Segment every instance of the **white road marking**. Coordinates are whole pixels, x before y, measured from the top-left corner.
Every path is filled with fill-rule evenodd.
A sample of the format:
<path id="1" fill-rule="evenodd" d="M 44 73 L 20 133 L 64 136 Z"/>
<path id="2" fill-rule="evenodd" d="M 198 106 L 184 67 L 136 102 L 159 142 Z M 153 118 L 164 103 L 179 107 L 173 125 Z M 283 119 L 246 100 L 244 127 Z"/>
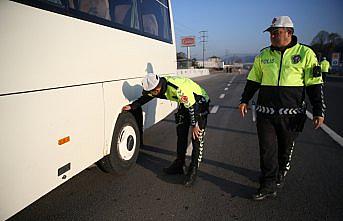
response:
<path id="1" fill-rule="evenodd" d="M 343 147 L 343 138 L 330 128 L 325 124 L 322 124 L 321 127 L 324 132 L 325 132 L 335 141 L 342 147 Z M 313 118 L 313 114 L 308 111 L 306 111 L 306 114 L 308 118 L 312 120 Z"/>
<path id="2" fill-rule="evenodd" d="M 225 94 L 222 94 L 218 97 L 221 99 L 225 97 Z"/>
<path id="3" fill-rule="evenodd" d="M 232 83 L 236 77 L 236 74 L 230 81 L 230 83 Z"/>
<path id="4" fill-rule="evenodd" d="M 230 82 L 228 85 L 227 83 L 227 86 L 231 86 Z"/>
<path id="5" fill-rule="evenodd" d="M 228 89 L 227 86 L 224 90 L 225 91 L 229 90 Z"/>
<path id="6" fill-rule="evenodd" d="M 214 105 L 210 111 L 211 114 L 215 114 L 218 110 L 219 109 L 219 105 L 215 105 L 215 107 Z"/>

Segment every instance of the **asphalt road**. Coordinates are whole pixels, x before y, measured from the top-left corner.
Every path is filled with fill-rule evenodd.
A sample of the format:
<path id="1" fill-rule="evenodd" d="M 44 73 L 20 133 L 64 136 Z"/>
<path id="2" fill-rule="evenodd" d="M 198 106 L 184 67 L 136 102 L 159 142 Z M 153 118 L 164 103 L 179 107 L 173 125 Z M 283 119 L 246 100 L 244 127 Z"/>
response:
<path id="1" fill-rule="evenodd" d="M 326 82 L 324 86 L 324 91 L 326 103 L 327 104 L 326 123 L 328 125 L 338 134 L 342 137 L 343 137 L 343 98 L 342 100 L 343 92 L 343 77 L 328 77 Z"/>
<path id="2" fill-rule="evenodd" d="M 89 168 L 54 190 L 13 217 L 9 220 L 201 220 L 317 220 L 343 220 L 343 147 L 334 142 L 322 129 L 314 130 L 310 121 L 306 123 L 304 131 L 298 138 L 292 161 L 291 171 L 287 177 L 284 189 L 278 192 L 277 198 L 259 202 L 251 201 L 250 196 L 258 189 L 259 160 L 256 129 L 250 113 L 243 121 L 239 116 L 237 107 L 245 82 L 245 75 L 218 73 L 208 76 L 201 77 L 194 79 L 205 87 L 212 100 L 211 107 L 219 105 L 218 112 L 209 116 L 207 133 L 205 139 L 204 159 L 200 167 L 199 177 L 194 187 L 186 189 L 182 184 L 184 176 L 167 176 L 160 171 L 175 159 L 176 135 L 175 125 L 171 116 L 145 131 L 144 144 L 135 168 L 127 176 L 115 176 L 103 173 L 95 167 Z M 342 135 L 343 123 L 340 112 L 335 104 L 343 91 L 341 82 L 328 82 L 326 86 L 328 110 L 327 125 Z M 228 85 L 233 78 L 232 84 Z"/>

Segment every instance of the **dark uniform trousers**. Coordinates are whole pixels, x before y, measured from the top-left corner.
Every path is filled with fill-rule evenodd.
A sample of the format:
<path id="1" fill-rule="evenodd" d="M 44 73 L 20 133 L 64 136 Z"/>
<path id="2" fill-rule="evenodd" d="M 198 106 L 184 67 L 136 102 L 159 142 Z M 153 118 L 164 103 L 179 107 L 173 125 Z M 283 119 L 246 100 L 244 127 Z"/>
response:
<path id="1" fill-rule="evenodd" d="M 326 82 L 326 78 L 328 74 L 328 72 L 322 72 L 322 76 L 323 82 L 324 84 Z"/>
<path id="2" fill-rule="evenodd" d="M 176 122 L 177 124 L 177 158 L 184 161 L 185 159 L 188 144 L 188 140 L 189 130 L 191 123 L 189 112 L 183 105 L 180 105 L 177 114 L 180 120 Z M 198 167 L 202 159 L 203 154 L 204 142 L 205 130 L 207 123 L 207 117 L 208 113 L 201 115 L 196 115 L 197 120 L 199 127 L 202 131 L 201 136 L 197 139 L 192 139 L 192 145 L 193 147 L 190 166 Z"/>
<path id="3" fill-rule="evenodd" d="M 268 188 L 274 189 L 276 186 L 276 182 L 277 176 L 279 171 L 289 171 L 291 158 L 294 147 L 294 142 L 297 137 L 299 133 L 295 128 L 294 125 L 297 125 L 298 118 L 297 116 L 283 115 L 269 115 L 258 113 L 257 116 L 257 129 L 259 141 L 260 153 L 260 166 L 262 174 L 261 180 L 261 184 Z"/>

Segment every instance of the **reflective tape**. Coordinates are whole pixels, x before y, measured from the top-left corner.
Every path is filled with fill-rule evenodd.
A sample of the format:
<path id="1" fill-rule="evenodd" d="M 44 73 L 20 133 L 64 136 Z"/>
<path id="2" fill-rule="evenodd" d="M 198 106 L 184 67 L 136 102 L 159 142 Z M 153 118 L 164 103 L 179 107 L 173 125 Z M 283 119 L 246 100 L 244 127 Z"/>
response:
<path id="1" fill-rule="evenodd" d="M 276 113 L 278 113 L 280 115 L 294 115 L 304 113 L 304 108 L 301 107 L 297 108 L 284 108 L 276 109 L 271 107 L 267 107 L 259 105 L 256 107 L 256 111 L 260 113 L 268 114 L 272 115 Z"/>

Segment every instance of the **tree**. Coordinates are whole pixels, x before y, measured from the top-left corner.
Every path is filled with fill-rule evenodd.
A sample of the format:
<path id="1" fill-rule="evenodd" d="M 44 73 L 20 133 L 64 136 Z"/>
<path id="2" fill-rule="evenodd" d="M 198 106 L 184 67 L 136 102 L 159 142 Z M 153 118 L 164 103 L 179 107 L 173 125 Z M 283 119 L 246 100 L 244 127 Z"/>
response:
<path id="1" fill-rule="evenodd" d="M 177 69 L 182 69 L 187 68 L 187 61 L 186 54 L 182 52 L 178 52 L 177 55 Z"/>
<path id="2" fill-rule="evenodd" d="M 331 59 L 331 54 L 334 52 L 343 52 L 343 40 L 341 36 L 339 34 L 335 33 L 330 33 L 326 31 L 320 31 L 313 39 L 311 43 L 312 48 L 313 48 L 316 53 L 322 55 L 320 56 L 325 56 Z"/>
<path id="3" fill-rule="evenodd" d="M 177 60 L 181 60 L 186 59 L 186 54 L 183 52 L 178 52 L 177 55 Z"/>
<path id="4" fill-rule="evenodd" d="M 192 66 L 194 67 L 198 67 L 197 59 L 196 58 L 192 58 Z"/>
<path id="5" fill-rule="evenodd" d="M 327 48 L 328 46 L 328 51 L 332 51 L 333 52 L 337 46 L 338 46 L 341 41 L 342 43 L 342 39 L 340 35 L 336 33 L 330 33 L 328 37 Z"/>
<path id="6" fill-rule="evenodd" d="M 328 41 L 329 37 L 329 33 L 326 31 L 320 31 L 313 39 L 311 43 L 312 47 L 314 45 L 325 45 Z"/>

